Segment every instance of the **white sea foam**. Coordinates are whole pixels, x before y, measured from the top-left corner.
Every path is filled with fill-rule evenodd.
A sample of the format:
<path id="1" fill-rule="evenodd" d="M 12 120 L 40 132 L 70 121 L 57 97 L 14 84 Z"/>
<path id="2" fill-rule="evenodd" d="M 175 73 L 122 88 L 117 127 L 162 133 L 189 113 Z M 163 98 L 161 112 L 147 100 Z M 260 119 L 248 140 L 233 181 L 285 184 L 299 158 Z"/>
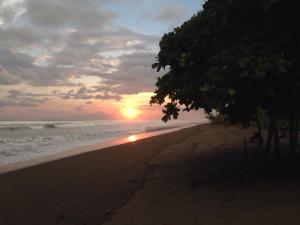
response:
<path id="1" fill-rule="evenodd" d="M 0 167 L 9 165 L 17 162 L 40 158 L 40 157 L 49 156 L 61 153 L 71 148 L 100 143 L 104 141 L 113 140 L 128 135 L 146 132 L 155 131 L 172 128 L 191 126 L 197 124 L 206 122 L 206 120 L 198 121 L 172 121 L 166 124 L 165 124 L 160 121 L 138 121 L 134 122 L 122 121 L 110 121 L 101 120 L 97 121 L 0 121 Z"/>

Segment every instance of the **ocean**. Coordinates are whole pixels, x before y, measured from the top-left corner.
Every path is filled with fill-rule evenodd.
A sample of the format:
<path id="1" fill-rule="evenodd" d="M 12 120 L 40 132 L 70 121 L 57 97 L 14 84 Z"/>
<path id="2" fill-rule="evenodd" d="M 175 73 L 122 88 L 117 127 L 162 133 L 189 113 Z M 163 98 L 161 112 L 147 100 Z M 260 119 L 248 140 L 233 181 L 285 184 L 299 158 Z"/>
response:
<path id="1" fill-rule="evenodd" d="M 49 156 L 62 153 L 73 148 L 87 146 L 128 136 L 135 134 L 165 130 L 173 128 L 182 128 L 208 122 L 204 119 L 200 120 L 176 120 L 165 123 L 161 121 L 114 121 L 105 120 L 89 121 L 0 121 L 0 168 L 8 165 Z"/>

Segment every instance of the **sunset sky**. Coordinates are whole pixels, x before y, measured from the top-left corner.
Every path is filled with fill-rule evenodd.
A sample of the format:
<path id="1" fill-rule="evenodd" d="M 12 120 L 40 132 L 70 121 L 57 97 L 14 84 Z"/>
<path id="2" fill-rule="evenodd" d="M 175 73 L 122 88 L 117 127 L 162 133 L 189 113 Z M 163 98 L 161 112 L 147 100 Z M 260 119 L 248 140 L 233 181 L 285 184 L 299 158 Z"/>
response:
<path id="1" fill-rule="evenodd" d="M 121 119 L 125 117 L 137 117 L 141 119 L 157 119 L 161 117 L 161 109 L 157 106 L 150 108 L 148 104 L 151 95 L 155 88 L 156 79 L 160 74 L 151 69 L 151 64 L 155 62 L 155 57 L 158 52 L 158 44 L 163 33 L 170 31 L 189 18 L 201 8 L 203 1 L 189 0 L 0 0 L 0 120 L 72 120 L 95 119 Z"/>

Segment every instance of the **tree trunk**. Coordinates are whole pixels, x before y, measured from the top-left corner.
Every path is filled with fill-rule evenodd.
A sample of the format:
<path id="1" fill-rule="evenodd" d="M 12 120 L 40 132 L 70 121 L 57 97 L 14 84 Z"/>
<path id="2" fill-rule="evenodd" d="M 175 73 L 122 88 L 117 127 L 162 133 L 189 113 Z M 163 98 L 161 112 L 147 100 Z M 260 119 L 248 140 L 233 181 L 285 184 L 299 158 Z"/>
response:
<path id="1" fill-rule="evenodd" d="M 265 158 L 267 160 L 269 156 L 269 152 L 270 152 L 272 146 L 273 132 L 273 127 L 271 121 L 270 121 L 268 130 L 268 134 L 266 143 Z"/>
<path id="2" fill-rule="evenodd" d="M 248 152 L 247 139 L 245 136 L 243 139 L 243 143 L 244 155 L 246 163 L 248 163 Z"/>
<path id="3" fill-rule="evenodd" d="M 262 131 L 261 124 L 257 114 L 256 115 L 256 122 L 257 126 L 258 138 L 258 150 L 261 158 L 263 158 L 263 152 L 262 145 L 263 147 Z"/>
<path id="4" fill-rule="evenodd" d="M 294 118 L 294 114 L 292 110 L 291 110 L 289 114 L 289 150 L 290 158 L 293 158 L 295 154 L 295 139 L 294 141 L 295 135 Z"/>
<path id="5" fill-rule="evenodd" d="M 274 138 L 274 144 L 275 152 L 278 158 L 279 157 L 281 156 L 280 147 L 280 142 L 278 128 L 276 121 L 273 117 L 272 119 L 272 126 Z"/>
<path id="6" fill-rule="evenodd" d="M 248 163 L 248 147 L 247 140 L 246 129 L 244 126 L 242 131 L 243 139 L 243 144 L 244 158 L 246 163 Z"/>
<path id="7" fill-rule="evenodd" d="M 295 125 L 294 134 L 295 132 L 294 143 L 295 151 L 297 151 L 298 147 L 298 133 L 299 125 L 298 116 L 298 112 L 296 112 L 295 115 Z"/>

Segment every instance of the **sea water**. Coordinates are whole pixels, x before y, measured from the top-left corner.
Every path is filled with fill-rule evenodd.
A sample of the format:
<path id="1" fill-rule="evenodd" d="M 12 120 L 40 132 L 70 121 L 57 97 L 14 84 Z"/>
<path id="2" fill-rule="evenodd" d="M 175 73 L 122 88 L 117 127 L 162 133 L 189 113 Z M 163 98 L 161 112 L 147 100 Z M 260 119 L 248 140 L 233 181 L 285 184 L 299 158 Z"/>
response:
<path id="1" fill-rule="evenodd" d="M 72 148 L 95 144 L 110 140 L 115 140 L 129 135 L 166 129 L 175 128 L 186 127 L 207 122 L 205 119 L 203 120 L 191 120 L 171 121 L 168 123 L 163 123 L 160 121 L 110 121 L 106 120 L 90 121 L 0 121 L 0 167 L 5 166 L 23 161 L 35 159 L 42 157 L 58 154 Z"/>

